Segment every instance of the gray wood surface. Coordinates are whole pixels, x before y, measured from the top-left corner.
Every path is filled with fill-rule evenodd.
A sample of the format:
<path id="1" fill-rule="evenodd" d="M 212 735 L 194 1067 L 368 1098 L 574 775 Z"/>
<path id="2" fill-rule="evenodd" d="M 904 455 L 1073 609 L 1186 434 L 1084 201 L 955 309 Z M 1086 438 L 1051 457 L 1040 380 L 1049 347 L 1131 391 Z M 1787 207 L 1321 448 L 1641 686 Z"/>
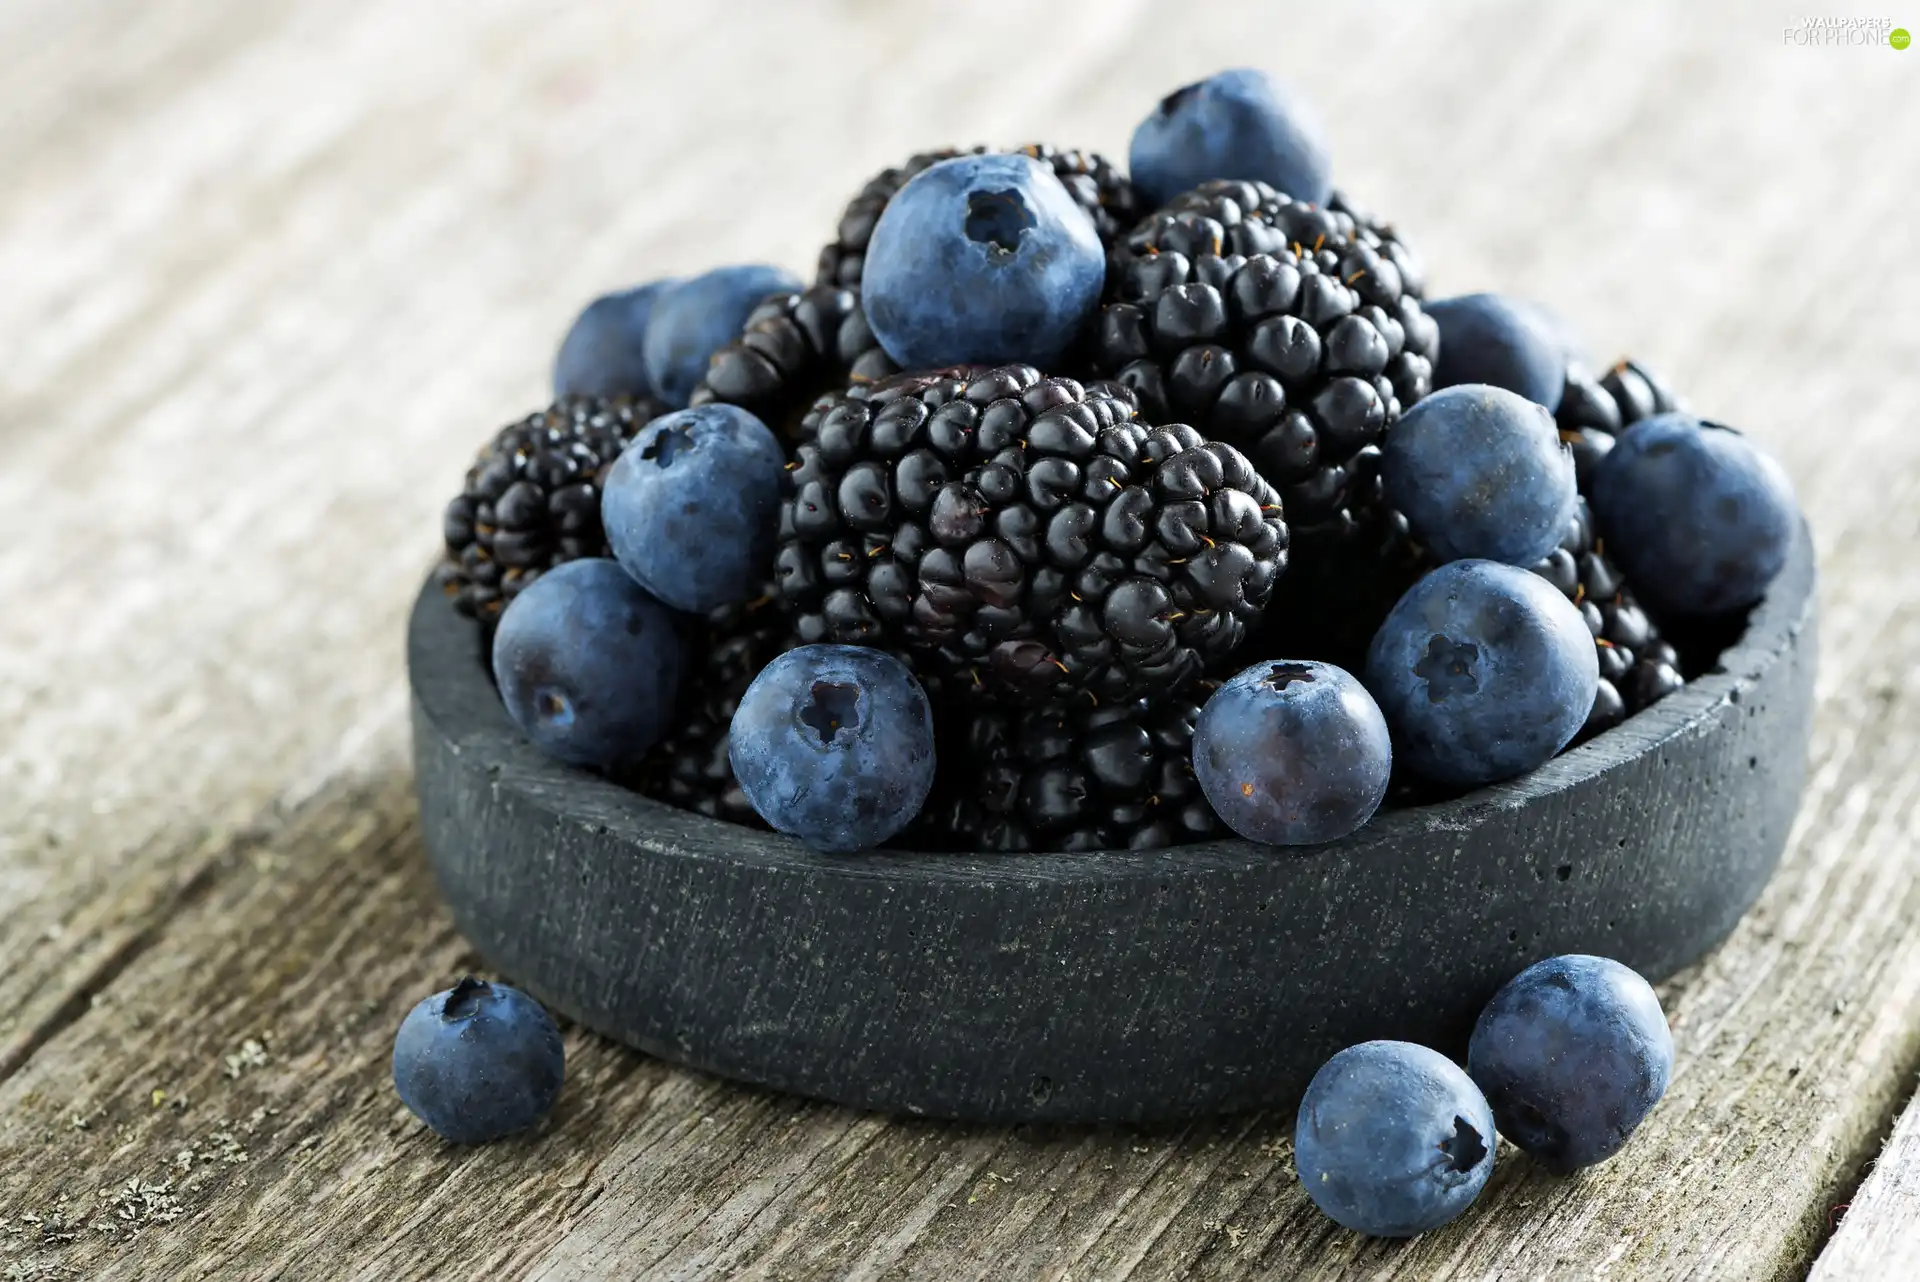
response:
<path id="1" fill-rule="evenodd" d="M 1920 1278 L 1920 1106 L 1908 1105 L 1888 1143 L 1873 1164 L 1870 1174 L 1848 1205 L 1838 1230 L 1819 1258 L 1811 1275 L 1815 1282 L 1862 1277 Z"/>
<path id="2" fill-rule="evenodd" d="M 1920 749 L 1920 451 L 1909 390 L 1920 355 L 1916 181 L 1901 148 L 1920 132 L 1919 51 L 1784 48 L 1779 15 L 1737 5 L 1261 6 L 987 0 L 955 16 L 877 3 L 569 6 L 315 0 L 8 0 L 0 14 L 0 446 L 0 760 L 0 1276 L 11 1278 L 1358 1278 L 1771 1278 L 1803 1275 L 1851 1202 L 1823 1278 L 1879 1278 L 1915 1236 L 1913 1119 L 1855 1194 L 1920 1069 L 1920 819 L 1912 763 Z M 551 344 L 587 295 L 624 280 L 752 256 L 803 267 L 864 175 L 926 144 L 1039 138 L 1122 151 L 1132 121 L 1182 77 L 1250 59 L 1293 76 L 1330 118 L 1343 186 L 1403 225 L 1442 293 L 1496 287 L 1554 301 L 1608 354 L 1630 349 L 1785 457 L 1816 527 L 1825 573 L 1823 676 L 1812 780 L 1786 867 L 1729 944 L 1664 990 L 1681 1053 L 1672 1092 L 1626 1154 L 1575 1181 L 1551 1179 L 1508 1152 L 1479 1207 L 1447 1230 L 1400 1247 L 1337 1232 L 1306 1205 L 1291 1178 L 1285 1116 L 1140 1132 L 1007 1131 L 897 1122 L 726 1086 L 570 1031 L 570 1078 L 559 1114 L 535 1136 L 479 1151 L 447 1150 L 404 1114 L 385 1078 L 390 1033 L 407 1007 L 469 964 L 424 871 L 406 772 L 401 622 L 467 455 L 491 429 L 539 403 Z"/>

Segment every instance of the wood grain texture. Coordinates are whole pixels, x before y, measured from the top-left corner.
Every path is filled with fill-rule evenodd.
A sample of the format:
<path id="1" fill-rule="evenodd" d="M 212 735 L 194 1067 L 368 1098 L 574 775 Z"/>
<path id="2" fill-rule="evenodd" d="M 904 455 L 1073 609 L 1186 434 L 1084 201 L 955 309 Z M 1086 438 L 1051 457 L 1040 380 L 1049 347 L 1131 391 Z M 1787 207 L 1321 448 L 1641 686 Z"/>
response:
<path id="1" fill-rule="evenodd" d="M 1805 1272 L 1920 1067 L 1920 785 L 1909 765 L 1920 748 L 1920 448 L 1903 383 L 1920 364 L 1920 224 L 1896 140 L 1920 135 L 1913 52 L 1784 49 L 1778 17 L 1735 5 L 1345 6 L 971 3 L 966 23 L 881 3 L 577 6 L 228 0 L 17 0 L 0 7 L 0 447 L 0 510 L 22 514 L 0 563 L 0 1274 L 18 1277 L 1300 1278 L 1791 1277 Z M 478 441 L 539 401 L 552 342 L 587 295 L 623 280 L 753 257 L 805 268 L 843 200 L 871 170 L 928 144 L 1044 138 L 1122 152 L 1130 123 L 1182 77 L 1252 58 L 1293 76 L 1330 119 L 1344 187 L 1401 223 L 1441 293 L 1498 287 L 1554 301 L 1606 355 L 1630 349 L 1786 459 L 1821 542 L 1824 656 L 1811 782 L 1786 866 L 1727 946 L 1664 990 L 1682 1055 L 1672 1092 L 1625 1155 L 1576 1181 L 1551 1180 L 1510 1154 L 1469 1217 L 1406 1247 L 1334 1231 L 1297 1194 L 1280 1115 L 1141 1132 L 1009 1131 L 900 1123 L 720 1085 L 574 1032 L 561 1113 L 535 1136 L 473 1153 L 440 1147 L 397 1107 L 384 1076 L 389 1037 L 407 1006 L 468 964 L 422 862 L 405 765 L 401 626 L 447 496 Z M 1874 1205 L 1911 1241 L 1913 1213 L 1867 1189 L 1848 1220 L 1871 1246 Z M 1859 1248 L 1822 1266 L 1832 1278 L 1874 1278 L 1882 1260 Z M 1919 1160 L 1897 1142 L 1874 1172 L 1889 1187 Z"/>
<path id="2" fill-rule="evenodd" d="M 1839 1228 L 1812 1270 L 1812 1282 L 1871 1277 L 1901 1278 L 1920 1277 L 1920 1105 L 1907 1106 L 1887 1143 L 1873 1163 L 1869 1175 L 1844 1209 Z"/>

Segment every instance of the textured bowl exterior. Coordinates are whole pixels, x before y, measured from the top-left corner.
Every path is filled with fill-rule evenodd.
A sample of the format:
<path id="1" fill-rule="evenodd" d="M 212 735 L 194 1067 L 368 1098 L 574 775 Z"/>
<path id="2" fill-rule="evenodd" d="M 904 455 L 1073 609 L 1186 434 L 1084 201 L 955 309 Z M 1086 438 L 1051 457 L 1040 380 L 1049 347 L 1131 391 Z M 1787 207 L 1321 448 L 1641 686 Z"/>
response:
<path id="1" fill-rule="evenodd" d="M 1535 960 L 1569 951 L 1613 956 L 1658 981 L 1718 944 L 1761 893 L 1784 849 L 1804 779 L 1817 650 L 1814 551 L 1803 528 L 1787 566 L 1715 672 L 1528 776 L 1437 805 L 1383 814 L 1350 839 L 1291 852 L 1229 840 L 1148 853 L 965 855 L 811 853 L 792 840 L 680 812 L 543 757 L 517 735 L 490 684 L 470 621 L 455 616 L 430 583 L 415 605 L 409 636 L 415 762 L 425 844 L 456 922 L 492 965 L 572 1019 L 655 1055 L 746 1082 L 887 1112 L 995 1122 L 1147 1121 L 1267 1107 L 1291 1109 L 1316 1068 L 1334 1051 L 1371 1038 L 1401 1038 L 1460 1053 L 1479 1009 L 1501 983 Z"/>

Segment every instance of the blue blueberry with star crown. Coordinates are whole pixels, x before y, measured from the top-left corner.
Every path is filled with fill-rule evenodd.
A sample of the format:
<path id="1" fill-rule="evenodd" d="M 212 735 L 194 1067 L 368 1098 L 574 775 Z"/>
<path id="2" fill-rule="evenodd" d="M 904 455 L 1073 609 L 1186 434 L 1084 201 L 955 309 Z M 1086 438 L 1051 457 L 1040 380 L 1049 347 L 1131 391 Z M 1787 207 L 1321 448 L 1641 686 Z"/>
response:
<path id="1" fill-rule="evenodd" d="M 608 471 L 602 490 L 601 514 L 609 545 L 622 568 L 661 601 L 679 610 L 697 614 L 755 598 L 763 589 L 773 556 L 786 454 L 771 430 L 754 415 L 736 406 L 715 403 L 662 416 L 641 429 Z"/>
<path id="2" fill-rule="evenodd" d="M 653 308 L 662 293 L 679 283 L 668 278 L 596 298 L 577 316 L 558 349 L 553 370 L 554 400 L 575 396 L 604 399 L 622 397 L 640 398 L 652 395 L 653 389 L 644 354 L 645 338 Z"/>
<path id="3" fill-rule="evenodd" d="M 862 276 L 863 303 L 871 331 L 889 356 L 904 369 L 929 369 L 964 364 L 1053 366 L 1078 336 L 1099 301 L 1105 277 L 1105 255 L 1092 219 L 1072 198 L 1049 167 L 1021 154 L 967 155 L 935 164 L 912 178 L 887 205 L 871 235 Z"/>
<path id="4" fill-rule="evenodd" d="M 1627 429 L 1594 468 L 1590 503 L 1608 552 L 1633 584 L 1635 593 L 1658 613 L 1671 616 L 1712 616 L 1756 604 L 1786 562 L 1799 519 L 1792 484 L 1778 462 L 1735 430 L 1675 411 L 1645 419 Z"/>
<path id="5" fill-rule="evenodd" d="M 1203 183 L 1218 179 L 1262 181 L 1299 201 L 1324 206 L 1332 193 L 1330 151 L 1321 119 L 1304 100 L 1262 70 L 1237 67 L 1177 89 L 1162 100 L 1133 133 L 1129 159 L 1130 177 L 1148 206 L 1158 206 Z"/>
<path id="6" fill-rule="evenodd" d="M 1675 1056 L 1671 1032 L 1652 987 L 1634 970 L 1612 959 L 1578 954 L 1549 958 L 1524 970 L 1498 991 L 1479 1017 L 1469 1044 L 1468 1072 L 1488 1098 L 1502 1136 L 1562 1173 L 1595 1164 L 1616 1154 L 1666 1092 Z"/>
<path id="7" fill-rule="evenodd" d="M 880 650 L 855 646 L 809 645 L 795 648 L 770 662 L 750 684 L 731 720 L 729 756 L 737 780 L 752 806 L 771 826 L 823 851 L 848 851 L 877 846 L 906 827 L 919 812 L 932 787 L 935 765 L 932 712 L 924 691 L 902 662 Z"/>
<path id="8" fill-rule="evenodd" d="M 1594 705 L 1599 676 L 1596 646 L 1579 610 L 1546 580 L 1519 568 L 1482 560 L 1466 560 L 1442 566 L 1422 578 L 1398 602 L 1376 634 L 1369 651 L 1365 679 L 1391 729 L 1396 759 L 1427 779 L 1446 784 L 1479 785 L 1517 776 L 1549 760 L 1574 738 Z"/>
<path id="9" fill-rule="evenodd" d="M 661 735 L 674 708 L 684 661 L 684 637 L 679 620 L 609 559 L 586 558 L 557 565 L 522 590 L 503 612 L 491 644 L 493 674 L 507 713 L 533 745 L 554 758 L 575 764 L 606 768 L 641 757 Z"/>
<path id="10" fill-rule="evenodd" d="M 1494 1118 L 1484 1097 L 1469 1076 L 1450 1060 L 1426 1047 L 1395 1041 L 1371 1041 L 1338 1052 L 1315 1074 L 1302 1101 L 1295 1129 L 1295 1166 L 1304 1191 L 1324 1213 L 1346 1228 L 1375 1236 L 1407 1238 L 1436 1228 L 1457 1217 L 1475 1200 L 1491 1175 L 1495 1159 Z"/>
<path id="11" fill-rule="evenodd" d="M 1478 293 L 1429 301 L 1424 308 L 1439 328 L 1439 354 L 1433 371 L 1436 390 L 1464 384 L 1486 384 L 1503 388 L 1553 411 L 1557 408 L 1564 386 L 1567 363 L 1567 345 L 1563 336 L 1552 331 L 1538 306 L 1492 293 Z"/>
<path id="12" fill-rule="evenodd" d="M 474 1145 L 498 1139 L 535 1126 L 552 1108 L 562 1088 L 565 1066 L 564 1046 L 556 1024 L 540 1004 L 517 989 L 468 976 L 451 989 L 423 999 L 404 1019 L 395 1039 L 390 1069 L 397 1093 L 410 1111 L 444 1139 Z"/>
<path id="13" fill-rule="evenodd" d="M 655 299 L 644 337 L 643 352 L 649 381 L 657 398 L 673 408 L 684 407 L 707 370 L 710 358 L 718 349 L 740 337 L 747 318 L 758 304 L 771 295 L 799 291 L 805 287 L 797 277 L 784 269 L 764 264 L 723 266 L 673 284 Z"/>
<path id="14" fill-rule="evenodd" d="M 1392 756 L 1388 727 L 1373 698 L 1356 678 L 1334 665 L 1304 660 L 1255 663 L 1225 683 L 1207 700 L 1195 726 L 1192 753 L 1197 781 L 1219 818 L 1243 838 L 1278 845 L 1304 845 L 1335 840 L 1358 829 L 1374 814 L 1387 792 Z"/>
<path id="15" fill-rule="evenodd" d="M 1480 558 L 1529 567 L 1556 549 L 1574 515 L 1578 497 L 1575 465 L 1551 415 L 1543 407 L 1501 388 L 1476 383 L 1435 392 L 1414 405 L 1388 431 L 1382 450 L 1382 479 L 1388 501 L 1405 515 L 1411 531 L 1441 561 Z"/>

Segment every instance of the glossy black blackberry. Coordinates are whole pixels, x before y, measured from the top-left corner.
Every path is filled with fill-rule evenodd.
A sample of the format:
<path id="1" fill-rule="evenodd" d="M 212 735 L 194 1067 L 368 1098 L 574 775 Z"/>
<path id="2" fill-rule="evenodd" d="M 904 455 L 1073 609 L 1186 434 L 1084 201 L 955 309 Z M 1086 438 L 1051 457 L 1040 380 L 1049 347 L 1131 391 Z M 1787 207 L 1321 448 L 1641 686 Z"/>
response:
<path id="1" fill-rule="evenodd" d="M 466 476 L 462 492 L 447 505 L 442 523 L 446 554 L 435 575 L 458 612 L 490 625 L 519 591 L 546 570 L 565 561 L 609 554 L 600 515 L 600 485 L 604 471 L 640 428 L 666 410 L 653 400 L 604 400 L 570 397 L 501 430 L 481 451 Z"/>
<path id="2" fill-rule="evenodd" d="M 1600 667 L 1600 681 L 1593 710 L 1575 742 L 1583 742 L 1651 705 L 1683 685 L 1679 657 L 1634 599 L 1622 574 L 1604 554 L 1604 547 L 1596 540 L 1590 513 L 1582 498 L 1560 547 L 1531 569 L 1566 595 L 1579 609 L 1595 639 Z"/>
<path id="3" fill-rule="evenodd" d="M 829 285 L 817 285 L 802 292 L 774 295 L 763 301 L 748 318 L 741 337 L 718 350 L 710 359 L 707 374 L 691 395 L 691 404 L 728 403 L 749 410 L 786 438 L 793 439 L 811 402 L 822 394 L 858 382 L 870 381 L 898 371 L 868 328 L 856 291 Z"/>
<path id="4" fill-rule="evenodd" d="M 821 250 L 815 282 L 857 290 L 862 276 L 865 252 L 878 219 L 891 199 L 911 178 L 935 164 L 965 154 L 984 154 L 988 149 L 978 146 L 966 150 L 944 149 L 914 155 L 904 165 L 888 168 L 869 181 L 843 211 L 835 240 Z M 1130 181 L 1119 169 L 1097 153 L 1031 144 L 1013 149 L 1051 167 L 1076 203 L 1088 212 L 1104 245 L 1111 245 L 1139 216 L 1137 197 Z"/>
<path id="5" fill-rule="evenodd" d="M 770 586 L 766 595 L 743 605 L 730 605 L 714 611 L 690 635 L 691 658 L 674 730 L 654 746 L 634 771 L 619 781 L 647 796 L 708 817 L 765 829 L 734 777 L 728 755 L 731 718 L 747 688 L 762 668 L 791 644 L 791 625 L 774 603 Z"/>
<path id="6" fill-rule="evenodd" d="M 1301 533 L 1324 526 L 1340 538 L 1378 493 L 1378 443 L 1402 409 L 1429 392 L 1439 329 L 1421 307 L 1421 268 L 1391 230 L 1358 214 L 1337 195 L 1325 208 L 1296 202 L 1262 183 L 1220 181 L 1202 185 L 1147 218 L 1114 247 L 1108 274 L 1108 301 L 1096 323 L 1091 348 L 1092 367 L 1136 390 L 1146 421 L 1189 421 L 1208 437 L 1241 448 L 1281 494 L 1291 525 Z"/>
<path id="7" fill-rule="evenodd" d="M 1178 424 L 1153 429 L 1135 421 L 1136 404 L 1123 387 L 1044 377 L 1028 366 L 906 374 L 820 399 L 806 418 L 782 513 L 776 576 L 802 641 L 883 645 L 913 653 L 924 669 L 1037 706 L 1079 691 L 1110 701 L 1152 691 L 1171 694 L 1237 647 L 1261 614 L 1286 563 L 1288 535 L 1278 497 L 1238 452 Z"/>
<path id="8" fill-rule="evenodd" d="M 1152 702 L 1135 700 L 1099 705 L 1083 700 L 1022 713 L 993 706 L 970 707 L 964 713 L 962 742 L 944 756 L 933 796 L 909 837 L 921 849 L 957 851 L 1070 851 L 1161 848 L 1223 835 L 1217 819 L 1198 787 L 1191 762 L 1192 729 L 1200 711 L 1198 704 L 1179 698 Z"/>
<path id="9" fill-rule="evenodd" d="M 1594 467 L 1612 446 L 1615 437 L 1623 428 L 1648 417 L 1681 408 L 1681 402 L 1649 369 L 1629 359 L 1621 359 L 1597 379 L 1582 365 L 1570 363 L 1556 417 L 1561 437 L 1573 451 L 1579 484 L 1584 490 Z"/>

